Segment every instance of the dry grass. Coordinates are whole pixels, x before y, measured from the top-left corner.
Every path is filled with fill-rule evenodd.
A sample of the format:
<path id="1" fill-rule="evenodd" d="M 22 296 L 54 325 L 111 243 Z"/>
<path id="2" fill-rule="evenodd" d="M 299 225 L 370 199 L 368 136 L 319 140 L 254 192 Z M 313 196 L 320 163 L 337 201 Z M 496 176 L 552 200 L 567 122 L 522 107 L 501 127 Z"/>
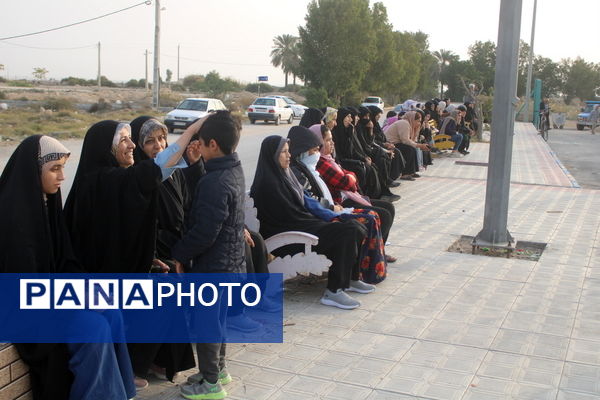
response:
<path id="1" fill-rule="evenodd" d="M 110 119 L 128 121 L 140 115 L 153 115 L 154 112 L 150 110 L 122 110 L 91 114 L 86 112 L 70 111 L 48 112 L 34 111 L 30 109 L 11 109 L 9 110 L 0 112 L 0 137 L 3 142 L 17 141 L 34 134 L 43 134 L 62 139 L 71 138 L 82 138 L 91 125 L 101 120 Z"/>

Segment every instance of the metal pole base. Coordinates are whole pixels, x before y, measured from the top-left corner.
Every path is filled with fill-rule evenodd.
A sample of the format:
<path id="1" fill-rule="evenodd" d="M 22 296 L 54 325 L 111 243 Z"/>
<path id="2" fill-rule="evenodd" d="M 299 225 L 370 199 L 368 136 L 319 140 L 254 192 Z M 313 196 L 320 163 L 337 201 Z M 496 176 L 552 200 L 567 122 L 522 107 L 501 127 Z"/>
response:
<path id="1" fill-rule="evenodd" d="M 515 240 L 508 230 L 506 233 L 508 241 L 506 242 L 492 242 L 482 239 L 480 236 L 481 233 L 474 238 L 471 244 L 472 246 L 472 254 L 474 255 L 477 250 L 482 247 L 486 247 L 496 249 L 502 249 L 507 250 L 507 258 L 511 258 L 510 257 L 515 248 L 513 245 L 515 244 Z"/>

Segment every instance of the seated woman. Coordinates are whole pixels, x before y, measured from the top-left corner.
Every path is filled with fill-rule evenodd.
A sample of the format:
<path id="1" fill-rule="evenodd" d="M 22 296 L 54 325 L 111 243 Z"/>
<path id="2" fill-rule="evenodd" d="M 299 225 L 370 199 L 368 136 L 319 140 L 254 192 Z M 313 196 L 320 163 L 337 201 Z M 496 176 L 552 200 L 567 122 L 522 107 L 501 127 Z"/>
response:
<path id="1" fill-rule="evenodd" d="M 324 255 L 333 262 L 329 269 L 327 287 L 320 302 L 325 305 L 333 306 L 344 309 L 353 309 L 360 306 L 360 302 L 348 295 L 345 291 L 368 293 L 374 291 L 374 286 L 360 282 L 358 260 L 359 248 L 366 235 L 366 228 L 355 220 L 335 222 L 327 222 L 317 217 L 307 210 L 307 206 L 314 205 L 314 200 L 304 194 L 302 187 L 290 170 L 290 158 L 288 140 L 280 136 L 268 136 L 262 143 L 254 179 L 250 193 L 256 207 L 262 236 L 268 238 L 276 234 L 292 230 L 307 232 L 317 236 L 319 240 L 318 245 L 314 247 L 314 251 Z"/>
<path id="2" fill-rule="evenodd" d="M 416 109 L 414 114 L 406 114 L 402 117 L 410 122 L 410 118 L 415 118 L 417 114 L 419 114 L 421 123 L 419 125 L 411 123 L 411 126 L 414 126 L 413 131 L 412 140 L 418 143 L 424 143 L 428 145 L 426 150 L 417 149 L 417 157 L 419 166 L 419 170 L 425 170 L 429 165 L 433 165 L 430 151 L 429 146 L 425 137 L 421 138 L 421 134 L 423 125 L 423 121 L 425 120 L 425 114 L 421 109 Z"/>
<path id="3" fill-rule="evenodd" d="M 65 273 L 82 272 L 72 250 L 70 238 L 63 217 L 60 187 L 65 178 L 64 167 L 70 153 L 63 145 L 54 138 L 36 135 L 25 139 L 13 153 L 0 178 L 0 205 L 3 211 L 0 215 L 0 255 L 0 272 L 17 273 Z M 19 354 L 29 367 L 34 399 L 115 399 L 124 400 L 134 397 L 136 392 L 133 383 L 133 374 L 126 346 L 121 343 L 112 343 L 108 315 L 83 311 L 73 315 L 77 321 L 64 321 L 78 326 L 86 326 L 104 337 L 105 343 L 76 343 L 58 344 L 42 343 L 16 344 Z M 43 331 L 44 326 L 36 328 L 34 319 L 30 328 Z"/>
<path id="4" fill-rule="evenodd" d="M 364 208 L 376 211 L 381 221 L 381 227 L 383 242 L 387 242 L 388 236 L 395 217 L 395 208 L 393 204 L 385 200 L 371 199 L 361 194 L 358 187 L 356 177 L 353 173 L 342 168 L 335 160 L 332 155 L 334 148 L 334 143 L 331 132 L 326 126 L 315 125 L 309 129 L 314 133 L 322 135 L 323 143 L 320 149 L 320 156 L 316 168 L 321 178 L 325 183 L 331 194 L 334 203 L 339 204 L 347 208 Z M 386 254 L 386 262 L 395 262 L 396 258 Z"/>
<path id="5" fill-rule="evenodd" d="M 359 253 L 359 263 L 361 271 L 361 280 L 368 283 L 375 284 L 385 279 L 387 267 L 385 260 L 384 243 L 381 232 L 381 222 L 377 212 L 363 208 L 353 208 L 345 209 L 339 204 L 334 203 L 332 196 L 326 184 L 320 177 L 316 169 L 320 155 L 319 151 L 323 142 L 321 134 L 302 127 L 292 127 L 288 135 L 291 158 L 292 156 L 291 167 L 292 171 L 306 192 L 312 197 L 318 200 L 323 207 L 340 214 L 340 218 L 354 218 L 367 227 L 367 236 L 362 244 Z"/>
<path id="6" fill-rule="evenodd" d="M 413 181 L 418 176 L 417 171 L 418 169 L 416 149 L 428 150 L 427 145 L 418 143 L 411 139 L 414 135 L 414 130 L 419 128 L 421 124 L 420 114 L 413 111 L 406 113 L 404 118 L 393 123 L 385 130 L 385 134 L 389 142 L 395 145 L 401 151 L 406 163 L 400 179 Z"/>
<path id="7" fill-rule="evenodd" d="M 129 125 L 113 121 L 102 121 L 92 126 L 85 136 L 79 164 L 72 187 L 65 205 L 65 216 L 73 241 L 75 252 L 83 266 L 89 272 L 111 272 L 115 273 L 138 272 L 148 272 L 153 264 L 167 271 L 168 267 L 154 256 L 156 236 L 157 195 L 159 186 L 175 169 L 187 166 L 181 157 L 192 136 L 205 120 L 201 119 L 186 129 L 177 142 L 160 153 L 153 159 L 144 160 L 134 165 L 133 152 L 136 146 L 131 140 L 131 129 Z"/>
<path id="8" fill-rule="evenodd" d="M 358 110 L 356 129 L 356 134 L 358 139 L 366 153 L 373 161 L 377 167 L 378 174 L 381 188 L 382 199 L 393 202 L 399 200 L 400 196 L 393 194 L 389 188 L 401 185 L 395 182 L 390 176 L 390 172 L 393 153 L 388 151 L 374 142 L 374 125 L 371 118 L 369 109 L 361 106 Z"/>
<path id="9" fill-rule="evenodd" d="M 402 169 L 404 166 L 404 161 L 401 153 L 393 144 L 389 143 L 379 122 L 382 114 L 382 110 L 376 106 L 369 106 L 371 120 L 373 124 L 373 137 L 374 143 L 388 151 L 391 157 L 391 163 L 389 173 L 390 179 L 394 181 L 400 177 Z"/>
<path id="10" fill-rule="evenodd" d="M 379 198 L 381 194 L 381 188 L 377 168 L 370 158 L 365 152 L 358 139 L 353 124 L 354 120 L 352 112 L 349 108 L 343 108 L 338 111 L 336 127 L 331 131 L 336 143 L 336 160 L 345 168 L 353 172 L 357 175 L 359 185 L 364 193 L 373 198 Z"/>
<path id="11" fill-rule="evenodd" d="M 455 157 L 459 157 L 461 156 L 458 150 L 464 137 L 457 130 L 460 117 L 460 110 L 454 110 L 447 116 L 443 120 L 441 127 L 440 126 L 439 134 L 443 134 L 451 136 L 451 139 L 454 143 L 454 145 L 451 156 Z"/>

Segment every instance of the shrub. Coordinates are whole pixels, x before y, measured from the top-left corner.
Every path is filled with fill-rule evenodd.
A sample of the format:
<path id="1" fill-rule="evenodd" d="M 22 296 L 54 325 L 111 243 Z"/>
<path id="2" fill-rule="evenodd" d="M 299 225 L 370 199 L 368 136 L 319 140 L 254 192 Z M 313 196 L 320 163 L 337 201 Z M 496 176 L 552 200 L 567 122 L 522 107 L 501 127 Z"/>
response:
<path id="1" fill-rule="evenodd" d="M 97 103 L 92 104 L 90 107 L 89 112 L 92 113 L 107 111 L 109 111 L 112 109 L 111 105 L 102 98 L 100 98 Z"/>
<path id="2" fill-rule="evenodd" d="M 24 80 L 13 80 L 8 82 L 8 85 L 14 87 L 33 87 L 33 85 L 32 83 L 28 81 L 23 79 Z"/>
<path id="3" fill-rule="evenodd" d="M 50 98 L 46 99 L 42 106 L 46 109 L 49 109 L 53 111 L 74 110 L 74 103 L 71 99 L 58 97 L 56 98 Z"/>
<path id="4" fill-rule="evenodd" d="M 299 92 L 299 91 L 304 88 L 300 85 L 289 84 L 283 88 L 282 87 L 282 91 L 289 92 Z"/>
<path id="5" fill-rule="evenodd" d="M 260 83 L 260 92 L 263 93 L 272 92 L 276 90 L 273 86 L 266 83 Z M 251 83 L 247 85 L 246 84 L 245 90 L 249 92 L 256 93 L 258 93 L 258 89 L 259 85 L 258 83 Z"/>
<path id="6" fill-rule="evenodd" d="M 305 88 L 299 93 L 307 99 L 304 104 L 308 107 L 319 108 L 330 106 L 331 107 L 337 107 L 338 105 L 333 100 L 329 99 L 326 90 L 322 88 Z"/>
<path id="7" fill-rule="evenodd" d="M 94 79 L 87 80 L 82 78 L 72 77 L 66 77 L 68 78 L 64 78 L 60 81 L 61 85 L 65 85 L 74 86 L 78 85 L 81 86 L 92 86 L 97 85 L 97 80 L 92 80 Z"/>
<path id="8" fill-rule="evenodd" d="M 6 99 L 7 98 L 6 94 L 2 91 L 0 91 L 0 100 Z"/>

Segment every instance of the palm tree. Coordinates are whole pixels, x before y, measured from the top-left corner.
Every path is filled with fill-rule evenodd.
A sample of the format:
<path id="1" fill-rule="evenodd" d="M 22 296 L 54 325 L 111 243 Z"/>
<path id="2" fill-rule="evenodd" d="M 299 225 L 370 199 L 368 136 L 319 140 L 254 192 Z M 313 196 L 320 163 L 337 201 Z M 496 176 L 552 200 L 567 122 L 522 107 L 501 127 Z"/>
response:
<path id="1" fill-rule="evenodd" d="M 445 81 L 444 78 L 444 73 L 446 70 L 448 65 L 452 64 L 451 63 L 459 60 L 459 56 L 449 50 L 439 49 L 441 50 L 433 52 L 434 57 L 438 60 L 439 66 L 440 93 L 440 98 L 443 98 L 443 89 Z"/>
<path id="2" fill-rule="evenodd" d="M 285 86 L 288 86 L 288 76 L 291 72 L 295 78 L 296 72 L 296 68 L 298 56 L 298 40 L 299 38 L 289 34 L 277 35 L 273 40 L 274 45 L 270 54 L 272 64 L 276 67 L 281 66 L 285 76 Z"/>

